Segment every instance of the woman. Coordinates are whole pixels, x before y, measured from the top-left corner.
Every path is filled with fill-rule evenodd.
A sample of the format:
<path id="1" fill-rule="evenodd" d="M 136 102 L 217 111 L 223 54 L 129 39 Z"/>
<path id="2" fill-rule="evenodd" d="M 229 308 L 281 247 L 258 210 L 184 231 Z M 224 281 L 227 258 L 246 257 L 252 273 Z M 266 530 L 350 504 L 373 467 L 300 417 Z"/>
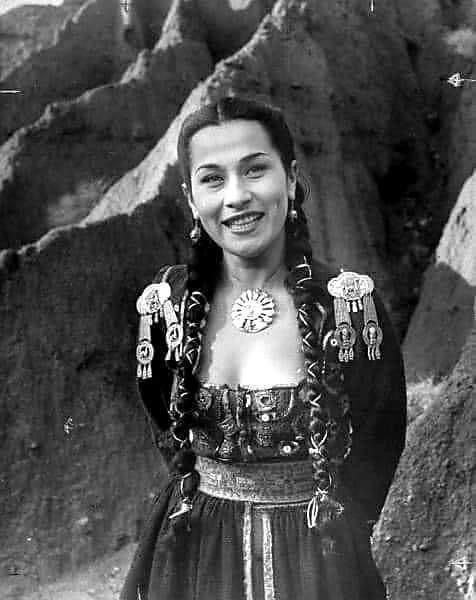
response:
<path id="1" fill-rule="evenodd" d="M 137 356 L 140 393 L 154 427 L 171 432 L 178 449 L 172 462 L 172 476 L 156 498 L 120 598 L 124 599 L 237 600 L 383 600 L 386 593 L 370 552 L 370 529 L 377 520 L 404 444 L 405 420 L 405 385 L 400 351 L 386 314 L 369 277 L 345 271 L 336 277 L 313 258 L 303 207 L 304 189 L 299 181 L 292 137 L 280 112 L 265 105 L 237 98 L 225 98 L 190 115 L 183 124 L 177 149 L 187 199 L 194 218 L 190 264 L 163 268 L 141 295 L 136 306 L 141 316 Z"/>

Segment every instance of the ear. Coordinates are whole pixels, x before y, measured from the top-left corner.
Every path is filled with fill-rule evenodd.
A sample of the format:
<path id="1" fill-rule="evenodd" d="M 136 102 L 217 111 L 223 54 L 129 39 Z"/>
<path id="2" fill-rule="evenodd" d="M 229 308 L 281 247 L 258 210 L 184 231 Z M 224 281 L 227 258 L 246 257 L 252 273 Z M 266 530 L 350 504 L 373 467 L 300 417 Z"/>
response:
<path id="1" fill-rule="evenodd" d="M 193 199 L 190 191 L 188 187 L 185 183 L 182 183 L 182 190 L 191 211 L 194 219 L 198 219 L 198 212 L 193 201 Z"/>
<path id="2" fill-rule="evenodd" d="M 295 199 L 296 188 L 298 168 L 297 167 L 297 161 L 293 160 L 290 166 L 289 172 L 287 177 L 288 185 L 288 197 L 293 200 Z"/>

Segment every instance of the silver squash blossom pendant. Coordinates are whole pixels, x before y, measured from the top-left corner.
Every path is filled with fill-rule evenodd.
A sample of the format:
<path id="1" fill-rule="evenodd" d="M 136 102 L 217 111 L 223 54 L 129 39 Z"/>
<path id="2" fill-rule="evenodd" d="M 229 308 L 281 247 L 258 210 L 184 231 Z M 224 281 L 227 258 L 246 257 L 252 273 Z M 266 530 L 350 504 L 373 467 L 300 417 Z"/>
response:
<path id="1" fill-rule="evenodd" d="M 231 311 L 231 317 L 233 325 L 238 329 L 246 333 L 256 333 L 265 329 L 271 324 L 276 313 L 275 303 L 272 297 L 265 291 L 258 288 L 246 290 L 237 298 L 233 304 Z"/>

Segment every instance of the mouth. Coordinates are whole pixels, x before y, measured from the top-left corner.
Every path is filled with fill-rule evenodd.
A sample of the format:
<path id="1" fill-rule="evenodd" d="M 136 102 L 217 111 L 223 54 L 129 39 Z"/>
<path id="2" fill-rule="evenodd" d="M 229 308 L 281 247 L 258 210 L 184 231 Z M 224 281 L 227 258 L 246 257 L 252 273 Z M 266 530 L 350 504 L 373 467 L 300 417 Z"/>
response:
<path id="1" fill-rule="evenodd" d="M 257 223 L 261 220 L 265 213 L 257 212 L 247 212 L 229 218 L 222 221 L 222 224 L 229 228 L 232 232 L 236 233 L 247 232 L 253 229 Z"/>

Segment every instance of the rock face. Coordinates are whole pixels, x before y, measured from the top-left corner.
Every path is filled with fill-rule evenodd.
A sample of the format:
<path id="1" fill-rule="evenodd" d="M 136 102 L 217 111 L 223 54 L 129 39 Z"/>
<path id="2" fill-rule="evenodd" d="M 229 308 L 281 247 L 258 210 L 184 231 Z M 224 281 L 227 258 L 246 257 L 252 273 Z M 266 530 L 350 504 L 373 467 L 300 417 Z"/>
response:
<path id="1" fill-rule="evenodd" d="M 230 55 L 240 48 L 250 39 L 264 15 L 272 8 L 275 0 L 178 0 L 174 3 L 170 0 L 129 0 L 127 4 L 127 11 L 122 11 L 125 38 L 134 48 L 152 48 L 160 36 L 162 24 L 167 13 L 171 7 L 172 18 L 183 10 L 193 9 L 196 21 L 200 23 L 206 33 L 206 42 L 215 61 Z"/>
<path id="2" fill-rule="evenodd" d="M 472 492 L 475 469 L 473 443 L 476 369 L 476 172 L 465 184 L 448 222 L 437 250 L 435 263 L 426 273 L 420 301 L 411 322 L 404 346 L 407 379 L 410 383 L 422 380 L 410 394 L 409 416 L 411 420 L 408 431 L 406 446 L 374 537 L 374 552 L 393 600 L 440 598 L 447 600 L 468 600 L 475 595 L 472 510 Z M 436 385 L 430 380 L 447 377 Z"/>
<path id="3" fill-rule="evenodd" d="M 198 12 L 207 32 L 206 37 L 209 49 L 215 60 L 223 59 L 240 49 L 252 36 L 261 20 L 272 8 L 275 0 L 195 0 Z"/>
<path id="4" fill-rule="evenodd" d="M 140 51 L 145 48 L 152 49 L 160 37 L 163 24 L 166 18 L 172 4 L 172 0 L 128 0 L 128 1 L 119 2 L 122 23 L 121 36 L 128 45 Z"/>
<path id="5" fill-rule="evenodd" d="M 0 374 L 2 434 L 1 441 L 1 505 L 0 594 L 2 598 L 22 598 L 58 573 L 75 573 L 81 563 L 121 547 L 136 537 L 143 518 L 143 504 L 163 476 L 164 467 L 153 445 L 135 388 L 134 348 L 136 333 L 135 301 L 142 286 L 155 272 L 157 259 L 174 261 L 175 257 L 168 241 L 174 211 L 163 212 L 151 204 L 130 217 L 119 217 L 91 227 L 57 230 L 33 246 L 25 246 L 18 255 L 10 251 L 0 255 L 1 290 L 0 295 Z"/>
<path id="6" fill-rule="evenodd" d="M 56 6 L 38 6 L 24 5 L 0 15 L 0 82 L 30 56 L 42 48 L 52 45 L 58 30 L 64 22 L 74 14 L 86 0 L 66 0 L 63 4 Z"/>
<path id="7" fill-rule="evenodd" d="M 374 552 L 388 588 L 391 600 L 426 600 L 431 597 L 449 600 L 471 600 L 476 592 L 474 576 L 474 522 L 471 517 L 473 500 L 473 484 L 475 473 L 474 450 L 471 440 L 475 430 L 476 328 L 474 326 L 459 360 L 443 390 L 409 428 L 406 447 L 374 538 Z"/>
<path id="8" fill-rule="evenodd" d="M 469 78 L 475 78 L 476 30 L 476 14 L 474 2 L 470 0 L 447 2 L 443 0 L 431 0 L 416 3 L 411 0 L 398 0 L 399 22 L 405 34 L 411 60 L 419 80 L 427 108 L 426 120 L 428 125 L 434 166 L 432 176 L 436 193 L 441 189 L 432 212 L 433 219 L 442 226 L 448 217 L 463 184 L 474 169 L 474 157 L 476 153 L 476 93 L 474 85 L 466 84 L 461 88 L 453 88 L 445 80 L 456 71 Z"/>
<path id="9" fill-rule="evenodd" d="M 425 274 L 420 301 L 411 321 L 405 340 L 404 349 L 407 377 L 411 382 L 431 377 L 438 379 L 450 374 L 459 357 L 474 320 L 473 306 L 476 290 L 476 171 L 467 181 L 451 214 L 436 252 L 435 264 L 431 266 Z"/>
<path id="10" fill-rule="evenodd" d="M 113 181 L 138 163 L 161 135 L 190 91 L 211 70 L 211 60 L 206 46 L 196 34 L 196 27 L 186 23 L 187 14 L 182 14 L 183 20 L 172 22 L 153 52 L 142 52 L 119 83 L 103 86 L 87 92 L 73 101 L 52 104 L 36 123 L 17 132 L 0 150 L 0 247 L 17 247 L 38 238 L 52 227 L 79 221 L 90 210 Z M 176 64 L 182 65 L 180 71 L 176 70 Z"/>
<path id="11" fill-rule="evenodd" d="M 85 0 L 81 9 L 58 28 L 51 44 L 46 44 L 11 71 L 2 81 L 2 88 L 22 90 L 21 94 L 3 97 L 0 124 L 0 141 L 2 142 L 19 128 L 31 124 L 39 118 L 48 104 L 52 102 L 72 99 L 89 89 L 108 83 L 119 75 L 136 54 L 119 41 L 120 19 L 118 0 Z"/>

